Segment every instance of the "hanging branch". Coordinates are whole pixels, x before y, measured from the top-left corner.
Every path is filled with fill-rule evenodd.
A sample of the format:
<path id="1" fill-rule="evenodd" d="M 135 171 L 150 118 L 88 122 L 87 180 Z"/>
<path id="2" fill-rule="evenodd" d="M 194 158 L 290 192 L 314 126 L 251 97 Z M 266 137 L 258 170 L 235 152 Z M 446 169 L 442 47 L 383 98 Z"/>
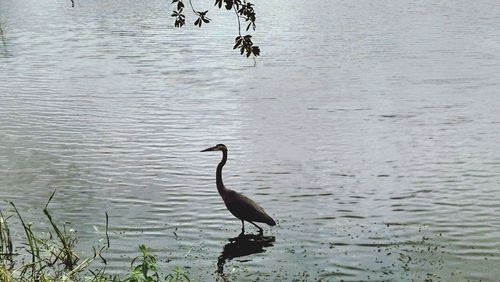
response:
<path id="1" fill-rule="evenodd" d="M 256 22 L 256 17 L 253 4 L 245 0 L 215 0 L 215 5 L 221 10 L 223 3 L 227 10 L 234 10 L 238 23 L 238 35 L 235 39 L 235 44 L 233 49 L 239 48 L 242 55 L 245 54 L 247 58 L 252 54 L 254 59 L 260 55 L 260 48 L 253 45 L 252 37 L 250 34 L 242 35 L 241 30 L 241 19 L 245 19 L 248 24 L 245 31 L 248 31 L 251 26 L 255 32 L 256 27 L 255 20 Z M 172 0 L 172 4 L 175 4 L 173 14 L 170 16 L 175 17 L 174 27 L 182 27 L 185 23 L 185 16 L 183 12 L 185 7 L 183 0 Z M 196 10 L 192 4 L 192 0 L 188 0 L 193 13 L 198 17 L 194 23 L 195 26 L 201 27 L 202 23 L 208 23 L 212 20 L 206 16 L 208 10 L 203 12 Z"/>
<path id="2" fill-rule="evenodd" d="M 234 9 L 236 16 L 238 24 L 238 33 L 240 37 L 241 35 L 241 25 L 240 16 L 238 15 L 238 11 L 236 7 L 236 6 L 235 4 Z"/>
<path id="3" fill-rule="evenodd" d="M 176 8 L 173 12 L 171 16 L 176 18 L 174 26 L 177 27 L 182 27 L 185 23 L 185 16 L 183 12 L 183 11 L 185 7 L 183 0 L 173 0 L 171 4 L 177 3 L 175 7 Z M 191 0 L 188 0 L 188 1 L 193 12 L 196 16 L 198 16 L 197 20 L 193 24 L 201 28 L 202 23 L 209 23 L 211 19 L 206 16 L 209 10 L 205 11 L 197 11 L 194 7 Z"/>

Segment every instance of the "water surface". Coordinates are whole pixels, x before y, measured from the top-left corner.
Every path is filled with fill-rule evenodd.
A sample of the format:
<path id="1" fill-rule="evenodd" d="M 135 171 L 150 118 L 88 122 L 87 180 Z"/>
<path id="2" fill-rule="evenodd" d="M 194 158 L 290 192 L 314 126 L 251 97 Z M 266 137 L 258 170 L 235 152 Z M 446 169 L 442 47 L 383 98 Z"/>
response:
<path id="1" fill-rule="evenodd" d="M 496 1 L 467 2 L 447 1 L 257 1 L 258 28 L 254 38 L 263 51 L 255 66 L 230 48 L 237 33 L 234 16 L 224 11 L 210 10 L 214 22 L 199 30 L 190 23 L 183 29 L 174 29 L 168 1 L 77 1 L 74 9 L 67 1 L 0 0 L 0 22 L 3 32 L 0 55 L 0 198 L 6 201 L 14 201 L 36 228 L 45 229 L 41 210 L 53 189 L 58 189 L 51 207 L 57 220 L 70 222 L 80 235 L 80 249 L 87 253 L 103 233 L 105 211 L 110 215 L 111 248 L 107 255 L 111 271 L 125 272 L 131 257 L 137 254 L 137 245 L 145 242 L 160 259 L 165 270 L 177 265 L 187 267 L 194 281 L 217 280 L 217 261 L 228 239 L 239 234 L 241 224 L 228 213 L 215 189 L 215 168 L 221 156 L 198 151 L 221 142 L 229 147 L 229 159 L 224 171 L 225 185 L 257 200 L 279 224 L 264 231 L 276 241 L 263 252 L 226 261 L 223 276 L 229 280 L 410 280 L 493 280 L 499 278 L 500 248 L 500 113 L 499 81 L 500 65 L 500 7 Z M 210 8 L 213 3 L 197 1 L 201 8 Z M 6 202 L 0 202 L 1 209 L 11 213 Z"/>

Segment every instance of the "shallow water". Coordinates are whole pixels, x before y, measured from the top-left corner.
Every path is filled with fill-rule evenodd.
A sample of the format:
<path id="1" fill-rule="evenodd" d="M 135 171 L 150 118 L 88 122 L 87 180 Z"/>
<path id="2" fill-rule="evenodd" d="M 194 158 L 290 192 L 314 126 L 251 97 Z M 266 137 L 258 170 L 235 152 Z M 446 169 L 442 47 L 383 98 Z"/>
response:
<path id="1" fill-rule="evenodd" d="M 15 202 L 22 213 L 35 222 L 35 228 L 44 229 L 41 210 L 53 189 L 58 191 L 50 207 L 58 220 L 71 222 L 81 238 L 80 250 L 87 252 L 103 234 L 105 211 L 110 215 L 111 250 L 106 254 L 112 271 L 123 272 L 140 243 L 146 243 L 168 268 L 177 265 L 187 267 L 194 281 L 213 280 L 222 275 L 229 280 L 341 280 L 467 280 L 491 280 L 499 278 L 500 246 L 500 113 L 499 79 L 500 67 L 500 7 L 495 0 L 476 3 L 449 1 L 257 1 L 258 28 L 254 38 L 263 51 L 255 66 L 230 49 L 237 31 L 232 13 L 210 10 L 214 22 L 199 30 L 188 24 L 183 30 L 174 29 L 168 1 L 77 1 L 74 9 L 67 1 L 0 0 L 0 22 L 3 32 L 0 54 L 0 198 Z M 262 252 L 225 261 L 223 274 L 217 273 L 217 261 L 226 243 L 240 232 L 240 223 L 229 214 L 216 191 L 214 177 L 220 154 L 198 152 L 221 142 L 229 147 L 229 159 L 224 171 L 225 185 L 255 199 L 279 222 L 264 232 L 276 240 Z M 1 201 L 0 209 L 11 212 L 6 202 Z M 209 8 L 213 3 L 197 1 Z"/>

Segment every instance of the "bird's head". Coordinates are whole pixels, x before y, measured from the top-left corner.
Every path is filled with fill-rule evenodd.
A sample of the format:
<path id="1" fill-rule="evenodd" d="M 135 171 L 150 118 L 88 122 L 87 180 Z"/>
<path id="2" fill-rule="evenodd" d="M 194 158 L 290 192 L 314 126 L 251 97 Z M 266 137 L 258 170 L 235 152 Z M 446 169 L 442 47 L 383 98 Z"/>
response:
<path id="1" fill-rule="evenodd" d="M 216 146 L 212 147 L 206 149 L 201 151 L 201 152 L 212 151 L 226 151 L 227 153 L 227 147 L 223 144 L 217 144 Z"/>

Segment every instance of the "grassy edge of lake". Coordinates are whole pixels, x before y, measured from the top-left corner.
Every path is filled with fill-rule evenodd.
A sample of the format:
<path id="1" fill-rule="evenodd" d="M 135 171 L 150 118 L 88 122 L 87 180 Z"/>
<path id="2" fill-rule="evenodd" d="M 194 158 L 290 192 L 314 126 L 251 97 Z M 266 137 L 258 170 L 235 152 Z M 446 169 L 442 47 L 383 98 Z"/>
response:
<path id="1" fill-rule="evenodd" d="M 66 225 L 54 221 L 48 207 L 55 194 L 54 190 L 44 208 L 43 212 L 49 224 L 45 232 L 34 232 L 31 223 L 27 223 L 13 202 L 8 202 L 14 210 L 13 215 L 5 216 L 0 209 L 0 280 L 5 282 L 16 281 L 123 281 L 131 282 L 140 281 L 191 281 L 185 269 L 178 267 L 169 270 L 167 274 L 162 274 L 157 266 L 157 259 L 155 255 L 149 253 L 148 248 L 143 244 L 139 244 L 139 254 L 130 263 L 130 271 L 124 275 L 109 274 L 106 267 L 107 263 L 104 255 L 110 246 L 110 240 L 108 234 L 108 214 L 105 212 L 105 228 L 103 241 L 92 248 L 92 256 L 81 258 L 75 250 L 78 241 L 75 230 L 71 229 Z M 25 247 L 15 248 L 9 220 L 13 218 L 17 218 L 24 232 L 24 238 L 15 238 L 22 241 L 16 243 Z"/>

